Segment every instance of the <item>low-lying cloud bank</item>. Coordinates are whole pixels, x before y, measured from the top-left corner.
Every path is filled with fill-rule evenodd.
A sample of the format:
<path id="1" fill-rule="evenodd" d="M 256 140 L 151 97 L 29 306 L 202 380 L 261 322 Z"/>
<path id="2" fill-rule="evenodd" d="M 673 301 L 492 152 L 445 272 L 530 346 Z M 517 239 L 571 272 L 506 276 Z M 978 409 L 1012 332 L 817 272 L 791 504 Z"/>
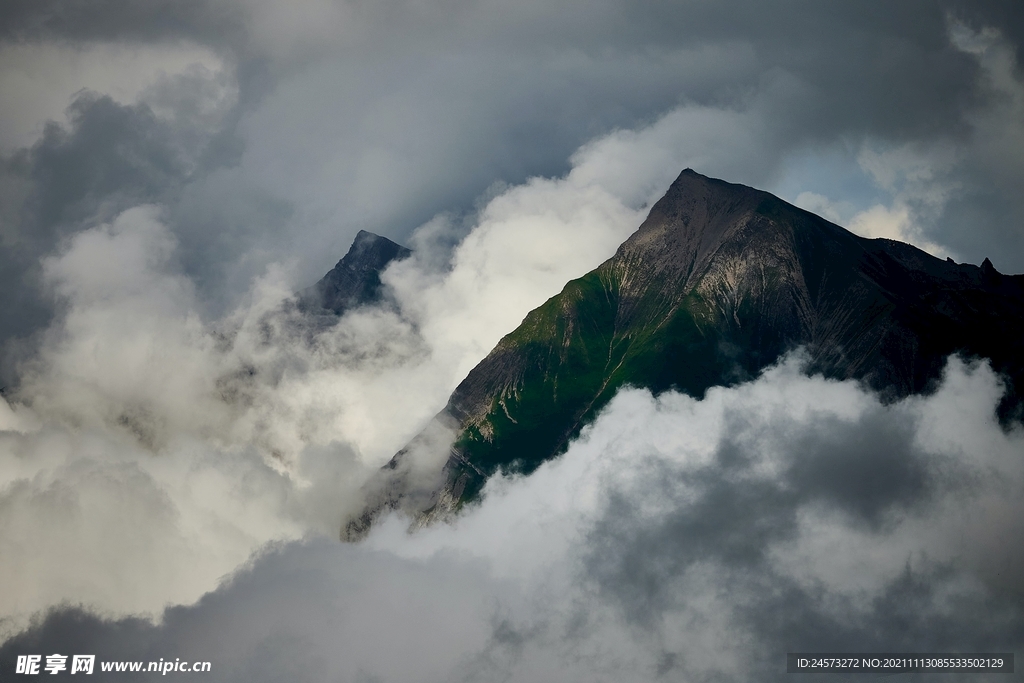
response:
<path id="1" fill-rule="evenodd" d="M 212 320 L 205 316 L 196 284 L 182 265 L 180 243 L 157 206 L 139 206 L 73 237 L 42 262 L 42 273 L 61 310 L 0 405 L 0 582 L 18 589 L 0 592 L 0 636 L 19 630 L 33 613 L 61 603 L 81 604 L 111 615 L 157 615 L 168 605 L 192 603 L 266 543 L 320 535 L 336 538 L 344 517 L 362 508 L 359 487 L 439 411 L 458 382 L 526 313 L 610 256 L 642 219 L 644 205 L 662 191 L 659 173 L 622 180 L 600 176 L 600 155 L 583 153 L 564 179 L 538 179 L 494 193 L 467 226 L 441 215 L 414 233 L 415 255 L 385 272 L 391 298 L 384 305 L 360 308 L 335 321 L 308 318 L 286 303 L 296 289 L 285 266 L 271 267 L 234 312 Z"/>
<path id="2" fill-rule="evenodd" d="M 701 401 L 671 392 L 655 397 L 640 389 L 624 389 L 562 457 L 525 478 L 491 480 L 481 503 L 466 510 L 456 522 L 407 534 L 405 520 L 390 518 L 359 545 L 312 539 L 274 546 L 193 606 L 169 609 L 158 626 L 136 620 L 107 620 L 71 606 L 56 610 L 2 647 L 0 666 L 12 665 L 15 654 L 94 653 L 99 659 L 211 661 L 213 681 L 527 681 L 770 680 L 783 678 L 786 651 L 1012 651 L 1024 644 L 1024 569 L 1018 541 L 1024 534 L 1024 433 L 999 427 L 994 410 L 1003 387 L 987 365 L 952 358 L 935 393 L 886 405 L 858 384 L 805 376 L 797 354 L 743 386 L 712 389 Z"/>

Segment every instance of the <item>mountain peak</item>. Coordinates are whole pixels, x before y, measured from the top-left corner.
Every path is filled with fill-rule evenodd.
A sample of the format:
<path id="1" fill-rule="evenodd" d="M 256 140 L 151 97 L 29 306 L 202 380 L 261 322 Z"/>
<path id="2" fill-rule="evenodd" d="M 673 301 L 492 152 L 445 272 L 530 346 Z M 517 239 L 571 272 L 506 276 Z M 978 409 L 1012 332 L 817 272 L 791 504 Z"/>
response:
<path id="1" fill-rule="evenodd" d="M 337 265 L 357 269 L 379 269 L 395 258 L 403 258 L 411 254 L 411 251 L 387 238 L 365 230 L 359 230 L 356 235 L 349 250 Z"/>
<path id="2" fill-rule="evenodd" d="M 364 230 L 359 230 L 354 238 L 346 257 L 362 252 L 368 249 L 379 248 L 382 244 L 386 247 L 403 249 L 403 247 L 383 236 Z"/>
<path id="3" fill-rule="evenodd" d="M 749 380 L 795 347 L 805 347 L 811 370 L 836 379 L 859 379 L 892 398 L 926 390 L 940 375 L 947 357 L 952 353 L 988 358 L 1012 390 L 1002 412 L 1016 408 L 1013 386 L 1024 386 L 1024 276 L 999 276 L 987 259 L 981 267 L 942 261 L 910 245 L 890 240 L 863 238 L 763 191 L 710 178 L 684 169 L 637 230 L 604 265 L 565 286 L 561 293 L 527 315 L 455 389 L 446 407 L 424 434 L 453 426 L 455 439 L 437 489 L 429 496 L 409 494 L 407 453 L 418 451 L 426 437 L 418 437 L 392 461 L 368 495 L 368 511 L 342 533 L 351 538 L 363 533 L 379 509 L 401 507 L 415 515 L 443 515 L 477 494 L 488 477 L 498 471 L 528 473 L 544 461 L 557 456 L 623 385 L 644 387 L 656 393 L 672 389 L 700 398 L 708 388 Z"/>
<path id="4" fill-rule="evenodd" d="M 299 295 L 300 305 L 309 310 L 324 309 L 339 315 L 352 308 L 379 300 L 382 293 L 380 274 L 392 261 L 404 259 L 411 255 L 412 251 L 384 237 L 361 229 L 356 235 L 348 252 L 322 279 Z"/>

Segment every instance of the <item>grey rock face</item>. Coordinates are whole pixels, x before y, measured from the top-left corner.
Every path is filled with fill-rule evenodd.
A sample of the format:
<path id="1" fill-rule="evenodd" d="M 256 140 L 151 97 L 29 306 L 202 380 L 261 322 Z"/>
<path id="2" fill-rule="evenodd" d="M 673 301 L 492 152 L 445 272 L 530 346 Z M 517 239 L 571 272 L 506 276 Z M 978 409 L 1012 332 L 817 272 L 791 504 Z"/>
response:
<path id="1" fill-rule="evenodd" d="M 299 293 L 299 308 L 309 312 L 330 311 L 339 316 L 351 308 L 379 301 L 382 293 L 380 274 L 392 261 L 404 259 L 412 254 L 410 250 L 384 237 L 360 230 L 357 234 L 347 254 L 319 282 Z"/>

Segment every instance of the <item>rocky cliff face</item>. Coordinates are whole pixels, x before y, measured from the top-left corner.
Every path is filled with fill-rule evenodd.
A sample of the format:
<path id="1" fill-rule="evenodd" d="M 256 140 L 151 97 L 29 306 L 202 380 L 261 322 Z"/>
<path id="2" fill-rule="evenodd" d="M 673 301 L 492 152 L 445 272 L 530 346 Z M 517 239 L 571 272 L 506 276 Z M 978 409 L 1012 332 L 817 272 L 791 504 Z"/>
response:
<path id="1" fill-rule="evenodd" d="M 1013 387 L 1024 383 L 1024 276 L 1001 275 L 986 261 L 981 267 L 939 260 L 905 243 L 864 239 L 764 192 L 708 178 L 686 169 L 652 210 L 646 220 L 609 260 L 530 313 L 460 384 L 432 427 L 447 426 L 455 436 L 447 463 L 433 484 L 411 486 L 406 462 L 420 440 L 398 454 L 367 491 L 371 501 L 366 513 L 343 529 L 343 537 L 359 537 L 381 509 L 400 507 L 419 517 L 443 514 L 476 495 L 487 477 L 499 470 L 528 472 L 558 454 L 624 383 L 659 392 L 671 388 L 699 397 L 711 386 L 732 384 L 750 378 L 792 348 L 806 347 L 812 370 L 838 379 L 859 378 L 892 398 L 926 390 L 951 353 L 988 358 L 1006 377 L 1012 392 L 1001 408 L 1005 418 L 1019 406 Z"/>
<path id="2" fill-rule="evenodd" d="M 337 315 L 357 306 L 379 301 L 382 290 L 380 274 L 392 261 L 404 259 L 412 254 L 410 250 L 384 237 L 360 230 L 357 234 L 349 251 L 320 281 L 300 293 L 298 299 L 299 307 L 308 312 L 330 311 Z"/>

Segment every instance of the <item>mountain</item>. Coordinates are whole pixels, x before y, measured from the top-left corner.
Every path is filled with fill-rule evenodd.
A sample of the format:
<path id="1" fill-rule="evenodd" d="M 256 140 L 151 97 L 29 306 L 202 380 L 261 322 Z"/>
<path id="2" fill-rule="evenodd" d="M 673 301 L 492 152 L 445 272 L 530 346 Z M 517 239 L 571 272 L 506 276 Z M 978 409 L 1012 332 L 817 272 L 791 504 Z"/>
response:
<path id="1" fill-rule="evenodd" d="M 999 274 L 987 259 L 980 267 L 940 260 L 910 245 L 886 239 L 865 239 L 762 191 L 709 178 L 687 169 L 679 176 L 636 232 L 620 246 L 614 256 L 527 315 L 456 388 L 443 412 L 367 486 L 368 509 L 343 529 L 343 538 L 358 538 L 382 509 L 399 507 L 422 519 L 445 514 L 477 495 L 486 479 L 497 471 L 528 473 L 562 451 L 623 384 L 645 387 L 656 393 L 673 388 L 699 398 L 710 387 L 748 380 L 788 351 L 803 345 L 810 358 L 810 371 L 834 378 L 863 380 L 890 400 L 926 390 L 938 379 L 948 354 L 989 358 L 1011 388 L 1000 409 L 1004 419 L 1020 409 L 1015 387 L 1024 386 L 1024 277 Z M 409 475 L 415 465 L 409 454 L 445 428 L 455 435 L 444 467 L 433 479 Z"/>
<path id="2" fill-rule="evenodd" d="M 379 301 L 382 294 L 381 272 L 393 261 L 407 258 L 412 252 L 408 249 L 386 238 L 360 229 L 347 254 L 320 281 L 299 293 L 298 300 L 299 309 L 309 312 L 330 311 L 337 315 L 357 306 Z"/>

